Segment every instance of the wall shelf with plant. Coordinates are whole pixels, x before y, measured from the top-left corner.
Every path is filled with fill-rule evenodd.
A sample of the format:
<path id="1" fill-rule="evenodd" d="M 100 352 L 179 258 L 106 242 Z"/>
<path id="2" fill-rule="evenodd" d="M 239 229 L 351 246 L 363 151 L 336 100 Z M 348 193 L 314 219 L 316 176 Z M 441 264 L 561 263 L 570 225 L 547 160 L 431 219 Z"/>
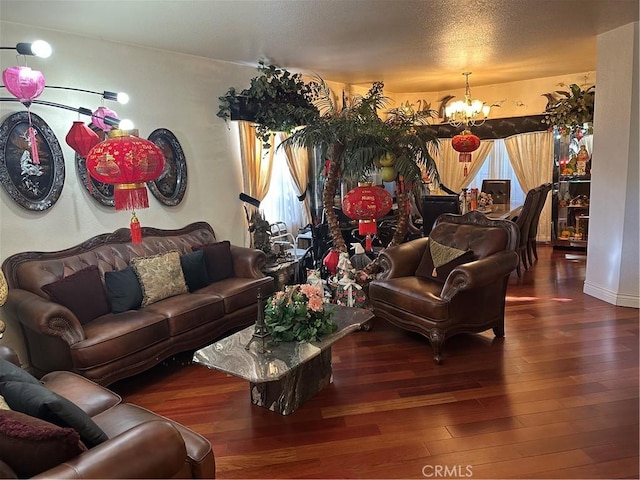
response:
<path id="1" fill-rule="evenodd" d="M 556 127 L 561 135 L 577 132 L 579 130 L 584 130 L 586 125 L 586 133 L 593 133 L 592 126 L 594 113 L 595 93 L 595 85 L 583 88 L 576 84 L 570 84 L 568 90 L 558 90 L 552 93 L 543 94 L 549 101 L 545 110 L 545 118 L 541 121 L 549 126 L 549 128 Z"/>
<path id="2" fill-rule="evenodd" d="M 217 116 L 227 121 L 234 120 L 245 120 L 255 122 L 257 135 L 267 147 L 271 133 L 280 131 L 289 133 L 296 127 L 310 123 L 317 119 L 320 114 L 314 103 L 318 98 L 320 84 L 314 81 L 305 82 L 300 73 L 292 73 L 285 69 L 274 65 L 267 65 L 259 61 L 258 70 L 260 74 L 251 79 L 250 86 L 240 91 L 231 86 L 226 94 L 219 97 L 220 104 Z"/>

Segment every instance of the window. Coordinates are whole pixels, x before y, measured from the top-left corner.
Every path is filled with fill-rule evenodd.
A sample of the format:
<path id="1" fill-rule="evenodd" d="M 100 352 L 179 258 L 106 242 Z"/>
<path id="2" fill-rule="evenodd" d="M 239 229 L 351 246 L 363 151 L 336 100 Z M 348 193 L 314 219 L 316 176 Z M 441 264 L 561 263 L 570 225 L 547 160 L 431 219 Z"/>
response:
<path id="1" fill-rule="evenodd" d="M 483 179 L 511 179 L 511 205 L 521 205 L 524 203 L 525 193 L 519 183 L 513 170 L 506 148 L 504 139 L 493 140 L 494 145 L 483 165 L 467 188 L 476 188 L 481 189 Z"/>
<path id="2" fill-rule="evenodd" d="M 304 222 L 302 204 L 298 199 L 296 193 L 295 185 L 291 176 L 286 157 L 283 149 L 275 149 L 274 156 L 271 179 L 268 192 L 260 205 L 266 220 L 270 223 L 281 221 L 285 223 L 289 232 L 293 232 L 294 238 L 299 228 L 302 227 Z"/>

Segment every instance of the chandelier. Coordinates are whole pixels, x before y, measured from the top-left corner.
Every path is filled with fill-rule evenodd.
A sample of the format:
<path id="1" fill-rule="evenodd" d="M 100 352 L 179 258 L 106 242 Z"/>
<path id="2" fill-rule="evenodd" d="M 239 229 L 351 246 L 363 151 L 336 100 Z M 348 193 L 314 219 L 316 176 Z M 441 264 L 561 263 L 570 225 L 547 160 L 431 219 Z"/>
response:
<path id="1" fill-rule="evenodd" d="M 465 96 L 464 100 L 460 100 L 452 103 L 445 108 L 445 113 L 447 121 L 454 127 L 458 127 L 463 125 L 467 127 L 472 126 L 480 126 L 485 122 L 489 114 L 491 106 L 486 105 L 479 99 L 471 100 L 469 81 L 469 76 L 472 72 L 464 72 L 463 74 L 466 78 L 466 83 Z"/>

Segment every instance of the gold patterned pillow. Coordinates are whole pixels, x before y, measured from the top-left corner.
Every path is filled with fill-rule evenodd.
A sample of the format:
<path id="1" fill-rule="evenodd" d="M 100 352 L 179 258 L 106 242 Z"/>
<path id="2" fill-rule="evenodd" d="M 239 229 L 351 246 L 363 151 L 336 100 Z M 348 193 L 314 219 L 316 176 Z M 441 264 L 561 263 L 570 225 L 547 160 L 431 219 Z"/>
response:
<path id="1" fill-rule="evenodd" d="M 131 260 L 131 264 L 138 278 L 142 289 L 143 295 L 142 307 L 146 306 L 166 298 L 184 293 L 189 293 L 182 270 L 180 260 L 180 253 L 177 251 L 171 251 L 166 253 L 147 257 L 139 257 Z"/>
<path id="2" fill-rule="evenodd" d="M 416 271 L 415 275 L 419 277 L 432 279 L 441 283 L 445 282 L 449 274 L 455 267 L 476 260 L 472 250 L 462 250 L 441 244 L 430 238 L 420 263 Z"/>

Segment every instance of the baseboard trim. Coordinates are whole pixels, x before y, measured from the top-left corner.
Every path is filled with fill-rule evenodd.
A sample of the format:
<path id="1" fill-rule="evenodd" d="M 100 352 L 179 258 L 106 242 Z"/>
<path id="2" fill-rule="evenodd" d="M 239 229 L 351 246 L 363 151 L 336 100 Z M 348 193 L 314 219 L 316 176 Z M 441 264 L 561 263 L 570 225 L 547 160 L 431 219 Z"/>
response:
<path id="1" fill-rule="evenodd" d="M 640 296 L 636 295 L 623 294 L 586 282 L 584 284 L 583 293 L 617 306 L 628 307 L 639 309 L 640 307 Z"/>

